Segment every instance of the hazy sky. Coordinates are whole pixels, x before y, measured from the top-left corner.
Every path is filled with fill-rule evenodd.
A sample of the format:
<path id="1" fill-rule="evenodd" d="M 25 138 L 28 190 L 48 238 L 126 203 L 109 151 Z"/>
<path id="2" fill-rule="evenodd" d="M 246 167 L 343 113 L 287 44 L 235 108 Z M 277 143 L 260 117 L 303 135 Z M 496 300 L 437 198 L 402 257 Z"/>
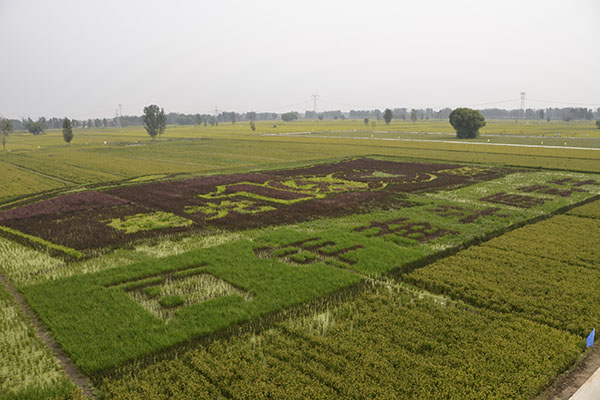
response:
<path id="1" fill-rule="evenodd" d="M 577 105 L 600 108 L 600 0 L 406 1 L 256 0 L 252 1 L 58 0 L 0 0 L 0 115 L 7 117 L 68 116 L 72 118 L 111 117 L 120 102 L 125 114 L 141 114 L 144 106 L 155 102 L 167 111 L 208 113 L 217 106 L 221 111 L 312 111 L 312 94 L 319 94 L 319 110 L 398 107 L 452 107 L 459 106 L 519 108 L 519 92 L 527 91 L 527 107 L 543 107 Z"/>

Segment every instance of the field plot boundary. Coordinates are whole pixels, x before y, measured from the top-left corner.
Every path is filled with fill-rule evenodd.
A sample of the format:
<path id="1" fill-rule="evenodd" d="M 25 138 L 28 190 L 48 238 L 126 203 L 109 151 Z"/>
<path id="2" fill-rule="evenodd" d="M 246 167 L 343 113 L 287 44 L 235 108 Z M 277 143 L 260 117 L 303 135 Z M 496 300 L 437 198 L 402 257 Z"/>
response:
<path id="1" fill-rule="evenodd" d="M 92 381 L 72 362 L 70 357 L 65 353 L 61 346 L 55 339 L 51 333 L 37 315 L 30 307 L 26 299 L 1 273 L 0 275 L 0 283 L 8 292 L 13 298 L 16 304 L 27 318 L 37 335 L 60 363 L 73 383 L 81 389 L 85 395 L 92 399 L 97 399 Z"/>

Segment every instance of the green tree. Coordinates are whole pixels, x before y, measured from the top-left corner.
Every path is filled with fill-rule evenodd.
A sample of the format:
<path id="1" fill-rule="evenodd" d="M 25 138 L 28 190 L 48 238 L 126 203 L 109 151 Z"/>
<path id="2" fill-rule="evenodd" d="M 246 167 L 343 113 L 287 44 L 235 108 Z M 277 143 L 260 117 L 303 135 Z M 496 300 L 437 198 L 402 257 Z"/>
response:
<path id="1" fill-rule="evenodd" d="M 393 117 L 392 111 L 388 108 L 386 108 L 383 114 L 383 117 L 386 124 L 388 127 Z"/>
<path id="2" fill-rule="evenodd" d="M 485 119 L 479 111 L 468 108 L 457 108 L 450 113 L 449 117 L 449 121 L 457 133 L 457 138 L 473 138 L 477 137 L 480 128 L 484 127 L 486 124 Z"/>
<path id="3" fill-rule="evenodd" d="M 62 127 L 63 138 L 65 142 L 69 144 L 73 138 L 72 126 L 71 122 L 66 116 L 63 120 Z"/>
<path id="4" fill-rule="evenodd" d="M 412 109 L 411 112 L 410 118 L 413 123 L 416 123 L 417 117 L 417 113 L 415 109 Z"/>
<path id="5" fill-rule="evenodd" d="M 298 113 L 296 112 L 289 112 L 281 115 L 281 119 L 286 122 L 289 122 L 298 119 Z"/>
<path id="6" fill-rule="evenodd" d="M 596 123 L 597 128 L 600 129 L 600 120 L 597 120 Z"/>
<path id="7" fill-rule="evenodd" d="M 324 115 L 323 114 L 319 114 L 318 117 L 319 120 L 322 121 L 324 117 Z"/>
<path id="8" fill-rule="evenodd" d="M 0 131 L 1 139 L 3 147 L 3 150 L 6 151 L 5 144 L 6 146 L 6 141 L 8 136 L 13 130 L 12 122 L 8 119 L 6 119 L 2 118 L 1 120 L 0 118 Z"/>
<path id="9" fill-rule="evenodd" d="M 237 120 L 237 117 L 235 112 L 231 112 L 231 120 L 232 124 L 235 124 Z"/>
<path id="10" fill-rule="evenodd" d="M 369 122 L 369 118 L 364 118 L 363 123 L 364 121 L 365 126 L 369 127 L 368 126 Z"/>
<path id="11" fill-rule="evenodd" d="M 158 134 L 159 138 L 161 134 L 163 134 L 166 127 L 166 116 L 163 108 L 159 109 L 158 105 L 150 105 L 144 108 L 144 114 L 143 118 L 144 126 L 153 141 Z"/>
<path id="12" fill-rule="evenodd" d="M 38 121 L 39 122 L 34 122 L 30 120 L 25 124 L 25 126 L 28 131 L 34 135 L 38 135 L 44 132 L 44 129 L 42 123 Z"/>
<path id="13" fill-rule="evenodd" d="M 251 120 L 249 123 L 251 129 L 253 133 L 254 134 L 256 130 L 256 125 L 254 120 Z"/>

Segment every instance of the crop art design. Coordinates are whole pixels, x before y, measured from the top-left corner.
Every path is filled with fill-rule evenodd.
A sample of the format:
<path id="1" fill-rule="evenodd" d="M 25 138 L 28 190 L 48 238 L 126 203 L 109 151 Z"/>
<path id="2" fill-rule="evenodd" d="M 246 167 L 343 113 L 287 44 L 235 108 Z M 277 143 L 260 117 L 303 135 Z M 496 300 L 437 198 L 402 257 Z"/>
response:
<path id="1" fill-rule="evenodd" d="M 482 201 L 506 205 L 521 208 L 531 208 L 545 203 L 546 199 L 524 195 L 515 194 L 511 194 L 503 192 L 501 192 L 488 196 L 482 197 L 480 200 Z"/>
<path id="2" fill-rule="evenodd" d="M 570 197 L 575 192 L 586 193 L 590 191 L 582 188 L 583 186 L 592 185 L 600 185 L 600 182 L 591 179 L 585 180 L 578 180 L 571 178 L 564 178 L 549 181 L 544 185 L 531 185 L 518 188 L 521 192 L 545 194 L 564 197 Z"/>
<path id="3" fill-rule="evenodd" d="M 354 232 L 362 232 L 367 236 L 383 236 L 390 235 L 407 239 L 411 239 L 423 243 L 439 237 L 451 234 L 457 234 L 457 232 L 436 227 L 427 222 L 415 222 L 411 221 L 407 218 L 399 218 L 387 221 L 372 221 L 369 225 L 355 228 Z"/>
<path id="4" fill-rule="evenodd" d="M 487 196 L 480 198 L 480 201 L 506 205 L 526 209 L 542 205 L 556 198 L 569 198 L 575 193 L 588 193 L 591 191 L 582 187 L 587 186 L 599 186 L 600 184 L 597 180 L 589 179 L 580 180 L 568 177 L 559 179 L 550 180 L 544 183 L 538 183 L 514 188 L 521 193 L 530 193 L 531 195 L 512 193 L 508 193 L 503 191 Z"/>
<path id="5" fill-rule="evenodd" d="M 447 169 L 439 171 L 437 172 L 444 174 L 462 176 L 476 176 L 482 174 L 486 174 L 492 172 L 492 169 L 488 168 L 480 167 L 467 166 L 463 166 L 463 167 Z"/>
<path id="6" fill-rule="evenodd" d="M 252 299 L 252 294 L 244 291 L 217 277 L 206 272 L 205 267 L 201 266 L 192 266 L 175 271 L 169 271 L 154 275 L 129 280 L 109 287 L 118 287 L 126 291 L 130 297 L 148 311 L 158 318 L 167 321 L 174 317 L 179 309 L 223 296 L 237 295 L 246 300 Z"/>
<path id="7" fill-rule="evenodd" d="M 156 229 L 161 229 L 173 227 L 182 227 L 191 225 L 193 222 L 191 221 L 173 214 L 160 211 L 148 214 L 141 213 L 103 221 L 109 226 L 127 233 L 135 233 L 141 231 L 148 231 Z"/>
<path id="8" fill-rule="evenodd" d="M 333 241 L 320 238 L 311 238 L 300 241 L 294 242 L 284 245 L 273 247 L 263 247 L 253 250 L 258 258 L 276 258 L 283 262 L 294 265 L 305 265 L 317 262 L 322 262 L 328 265 L 332 266 L 345 268 L 354 264 L 356 262 L 345 257 L 348 252 L 362 248 L 362 245 L 344 246 L 339 246 Z"/>
<path id="9" fill-rule="evenodd" d="M 502 213 L 498 213 L 501 208 L 494 207 L 490 207 L 480 210 L 476 210 L 454 205 L 449 205 L 441 204 L 429 210 L 441 217 L 456 217 L 460 223 L 471 223 L 477 221 L 478 219 L 490 216 L 496 216 L 502 218 L 507 218 L 509 215 Z"/>
<path id="10" fill-rule="evenodd" d="M 209 229 L 236 230 L 300 222 L 323 217 L 335 217 L 369 212 L 375 209 L 397 209 L 412 207 L 417 203 L 408 199 L 408 194 L 452 189 L 503 176 L 512 171 L 507 169 L 475 167 L 459 165 L 387 161 L 365 158 L 294 169 L 201 177 L 177 181 L 161 181 L 119 186 L 103 191 L 90 191 L 62 196 L 0 213 L 0 225 L 6 227 L 3 232 L 21 232 L 21 242 L 29 243 L 31 238 L 40 238 L 39 243 L 50 243 L 79 251 L 116 247 L 139 239 L 168 234 Z"/>

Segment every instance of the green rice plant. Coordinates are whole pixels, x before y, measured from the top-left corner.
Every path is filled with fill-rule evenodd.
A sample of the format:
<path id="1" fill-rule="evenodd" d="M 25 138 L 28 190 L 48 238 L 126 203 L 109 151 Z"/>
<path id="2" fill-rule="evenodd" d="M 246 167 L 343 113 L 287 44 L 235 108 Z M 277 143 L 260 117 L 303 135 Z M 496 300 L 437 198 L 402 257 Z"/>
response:
<path id="1" fill-rule="evenodd" d="M 147 175 L 134 178 L 129 180 L 129 182 L 136 182 L 136 183 L 162 179 L 167 177 L 167 175 L 163 174 L 153 174 L 151 175 Z"/>
<path id="2" fill-rule="evenodd" d="M 180 306 L 184 304 L 185 300 L 182 296 L 178 295 L 168 295 L 161 297 L 158 303 L 164 308 L 172 308 Z"/>
<path id="3" fill-rule="evenodd" d="M 348 271 L 317 263 L 297 267 L 274 260 L 256 258 L 251 242 L 240 241 L 174 256 L 132 264 L 99 272 L 26 286 L 22 289 L 31 305 L 54 333 L 57 339 L 81 369 L 90 374 L 96 374 L 106 369 L 177 344 L 213 333 L 237 323 L 248 321 L 334 292 L 361 280 L 360 276 Z M 119 285 L 151 276 L 177 271 L 203 264 L 202 271 L 253 295 L 247 301 L 240 295 L 225 293 L 221 296 L 180 307 L 168 323 L 145 309 Z M 203 297 L 203 289 L 196 291 L 174 283 L 167 293 L 176 294 L 188 291 Z M 211 283 L 201 282 L 210 288 L 219 287 Z"/>
<path id="4" fill-rule="evenodd" d="M 184 212 L 191 214 L 201 213 L 206 216 L 206 220 L 218 219 L 226 217 L 231 211 L 243 214 L 256 214 L 268 211 L 275 210 L 275 207 L 270 206 L 258 205 L 249 200 L 241 200 L 237 201 L 229 200 L 223 200 L 218 203 L 206 203 L 205 205 L 187 206 L 185 207 Z"/>
<path id="5" fill-rule="evenodd" d="M 310 263 L 311 262 L 315 260 L 316 260 L 316 256 L 312 253 L 308 252 L 300 252 L 290 255 L 290 260 L 295 263 L 302 264 Z"/>

